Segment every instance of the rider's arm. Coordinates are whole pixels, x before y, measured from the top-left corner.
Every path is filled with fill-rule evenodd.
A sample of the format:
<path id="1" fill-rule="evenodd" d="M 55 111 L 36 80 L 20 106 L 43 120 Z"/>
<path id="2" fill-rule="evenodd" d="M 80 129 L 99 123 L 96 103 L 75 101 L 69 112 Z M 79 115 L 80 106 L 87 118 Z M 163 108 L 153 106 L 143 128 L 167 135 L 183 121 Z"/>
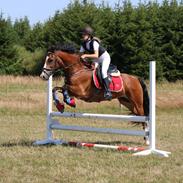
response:
<path id="1" fill-rule="evenodd" d="M 95 59 L 99 57 L 99 43 L 96 41 L 94 41 L 93 44 L 94 49 L 94 53 L 92 54 L 85 54 L 81 56 L 83 59 L 86 58 L 91 58 Z"/>
<path id="2" fill-rule="evenodd" d="M 86 54 L 82 55 L 82 58 L 91 58 L 95 59 L 99 57 L 99 55 L 98 51 L 95 51 L 94 54 Z"/>

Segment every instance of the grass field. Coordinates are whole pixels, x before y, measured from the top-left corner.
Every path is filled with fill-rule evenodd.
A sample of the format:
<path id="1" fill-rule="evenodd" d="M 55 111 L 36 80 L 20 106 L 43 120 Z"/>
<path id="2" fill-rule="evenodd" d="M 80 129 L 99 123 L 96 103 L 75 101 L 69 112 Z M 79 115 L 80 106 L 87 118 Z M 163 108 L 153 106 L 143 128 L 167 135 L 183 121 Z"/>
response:
<path id="1" fill-rule="evenodd" d="M 172 153 L 169 158 L 163 158 L 151 155 L 146 157 L 134 157 L 128 152 L 120 152 L 109 150 L 97 149 L 79 148 L 59 146 L 48 146 L 36 147 L 31 144 L 36 140 L 44 138 L 45 134 L 46 88 L 47 83 L 36 77 L 22 77 L 0 76 L 0 183 L 27 183 L 31 182 L 36 183 L 151 183 L 183 183 L 183 82 L 157 84 L 157 148 L 164 150 L 171 151 Z M 53 134 L 58 138 L 63 138 L 70 141 L 99 142 L 110 144 L 120 144 L 132 146 L 144 146 L 144 140 L 140 137 L 136 137 L 78 132 L 65 132 L 57 131 Z M 129 114 L 125 108 L 120 108 L 117 101 L 112 101 L 111 103 L 105 102 L 99 105 L 95 103 L 87 104 L 81 101 L 77 101 L 77 109 L 70 109 L 68 106 L 66 110 L 74 111 L 123 114 Z M 62 119 L 63 124 L 76 124 L 102 127 L 127 128 L 140 129 L 140 127 L 133 127 L 127 123 L 119 123 L 100 120 L 70 119 Z M 55 84 L 60 84 L 60 81 L 55 81 Z"/>

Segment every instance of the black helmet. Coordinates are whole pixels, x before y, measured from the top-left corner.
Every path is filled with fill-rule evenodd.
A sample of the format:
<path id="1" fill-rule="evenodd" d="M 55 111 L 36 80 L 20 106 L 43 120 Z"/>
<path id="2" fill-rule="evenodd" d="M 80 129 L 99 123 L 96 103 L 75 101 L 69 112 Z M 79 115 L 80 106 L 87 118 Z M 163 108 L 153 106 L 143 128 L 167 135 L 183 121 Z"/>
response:
<path id="1" fill-rule="evenodd" d="M 85 28 L 81 30 L 81 33 L 82 35 L 85 34 L 92 36 L 93 36 L 94 31 L 93 30 L 90 26 L 86 26 Z"/>

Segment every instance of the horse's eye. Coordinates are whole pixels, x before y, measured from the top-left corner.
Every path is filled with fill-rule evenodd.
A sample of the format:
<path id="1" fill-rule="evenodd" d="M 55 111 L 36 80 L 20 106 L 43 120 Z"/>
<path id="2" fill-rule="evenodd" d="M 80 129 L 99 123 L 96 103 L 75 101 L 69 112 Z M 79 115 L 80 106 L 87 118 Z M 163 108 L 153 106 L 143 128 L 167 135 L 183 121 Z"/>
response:
<path id="1" fill-rule="evenodd" d="M 48 59 L 47 62 L 50 63 L 54 60 L 51 59 Z"/>

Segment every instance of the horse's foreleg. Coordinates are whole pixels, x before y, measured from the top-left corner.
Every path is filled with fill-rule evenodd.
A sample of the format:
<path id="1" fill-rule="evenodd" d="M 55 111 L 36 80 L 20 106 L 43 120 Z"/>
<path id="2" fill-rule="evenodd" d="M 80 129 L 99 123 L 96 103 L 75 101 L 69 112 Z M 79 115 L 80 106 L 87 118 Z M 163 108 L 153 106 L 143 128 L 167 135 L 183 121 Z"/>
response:
<path id="1" fill-rule="evenodd" d="M 74 98 L 70 97 L 68 90 L 66 85 L 65 85 L 61 87 L 55 87 L 57 91 L 58 91 L 63 94 L 63 99 L 66 104 L 72 107 L 76 107 L 75 101 Z"/>
<path id="2" fill-rule="evenodd" d="M 62 93 L 63 90 L 62 87 L 54 87 L 52 90 L 52 94 L 54 103 L 56 107 L 58 110 L 59 111 L 62 113 L 63 111 L 64 113 L 64 103 L 62 103 L 60 102 L 56 92 L 57 92 L 57 91 Z"/>
<path id="3" fill-rule="evenodd" d="M 62 93 L 63 91 L 63 87 L 59 87 L 57 86 L 52 89 L 52 93 L 54 93 L 58 91 L 58 92 Z"/>
<path id="4" fill-rule="evenodd" d="M 72 107 L 76 107 L 76 106 L 74 98 L 71 98 L 69 95 L 66 85 L 65 85 L 61 87 L 59 87 L 57 86 L 52 89 L 52 93 L 54 102 L 57 109 L 61 112 L 65 111 L 64 110 L 64 103 L 62 103 L 59 101 L 59 97 L 57 96 L 57 92 L 58 92 L 63 94 L 63 101 L 68 105 Z"/>

